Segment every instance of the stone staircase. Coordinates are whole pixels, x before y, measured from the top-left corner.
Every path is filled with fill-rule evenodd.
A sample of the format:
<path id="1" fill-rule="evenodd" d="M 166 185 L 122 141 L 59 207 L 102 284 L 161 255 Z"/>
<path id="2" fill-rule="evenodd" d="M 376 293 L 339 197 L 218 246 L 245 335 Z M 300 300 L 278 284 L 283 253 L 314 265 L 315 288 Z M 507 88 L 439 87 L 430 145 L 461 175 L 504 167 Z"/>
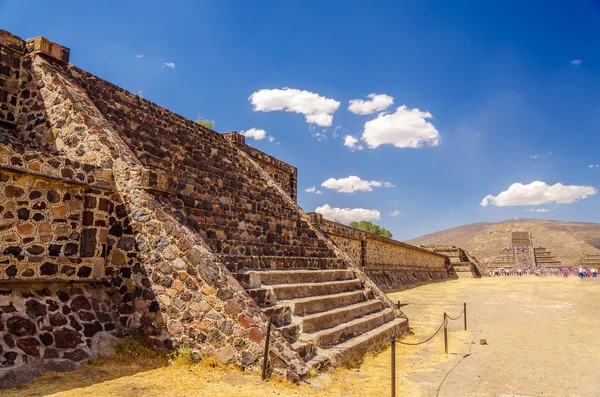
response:
<path id="1" fill-rule="evenodd" d="M 504 249 L 486 266 L 489 268 L 512 268 L 516 267 L 516 257 L 514 249 Z"/>
<path id="2" fill-rule="evenodd" d="M 575 267 L 594 268 L 600 268 L 600 254 L 589 254 L 580 258 L 580 260 L 576 263 Z"/>
<path id="3" fill-rule="evenodd" d="M 237 273 L 238 280 L 252 298 L 260 305 L 264 312 L 288 340 L 294 349 L 311 368 L 318 368 L 326 364 L 336 365 L 358 361 L 369 351 L 375 350 L 390 340 L 391 336 L 400 336 L 408 331 L 407 319 L 395 317 L 392 309 L 385 306 L 370 289 L 366 288 L 351 269 L 338 268 L 332 269 L 258 270 L 241 271 Z"/>
<path id="4" fill-rule="evenodd" d="M 554 256 L 551 252 L 545 248 L 534 248 L 535 265 L 542 266 L 548 268 L 556 268 L 561 267 L 561 261 Z"/>

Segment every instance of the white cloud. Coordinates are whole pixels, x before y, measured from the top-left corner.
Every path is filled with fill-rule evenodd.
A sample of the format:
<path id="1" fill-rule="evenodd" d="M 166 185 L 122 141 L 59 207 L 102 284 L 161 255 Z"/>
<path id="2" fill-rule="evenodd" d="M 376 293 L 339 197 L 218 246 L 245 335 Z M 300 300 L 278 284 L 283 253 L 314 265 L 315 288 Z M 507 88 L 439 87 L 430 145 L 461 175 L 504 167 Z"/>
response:
<path id="1" fill-rule="evenodd" d="M 395 217 L 399 216 L 400 215 L 400 211 L 399 210 L 395 210 L 391 212 L 390 215 L 390 216 Z"/>
<path id="2" fill-rule="evenodd" d="M 306 122 L 315 124 L 321 126 L 331 126 L 333 122 L 333 114 L 338 108 L 341 103 L 333 99 L 324 97 L 308 91 L 288 88 L 286 87 L 282 89 L 264 89 L 254 92 L 249 98 L 254 111 L 270 112 L 271 111 L 283 111 L 299 113 L 305 115 Z"/>
<path id="3" fill-rule="evenodd" d="M 312 186 L 312 187 L 307 188 L 306 187 L 305 192 L 318 194 L 319 195 L 323 193 L 321 191 L 316 189 L 316 186 Z"/>
<path id="4" fill-rule="evenodd" d="M 527 209 L 523 210 L 526 212 L 530 212 L 543 213 L 550 212 L 550 209 L 542 208 L 538 208 L 536 209 Z"/>
<path id="5" fill-rule="evenodd" d="M 250 129 L 245 131 L 241 131 L 240 134 L 241 134 L 248 138 L 252 138 L 256 140 L 261 140 L 267 137 L 266 131 L 262 129 L 252 128 Z"/>
<path id="6" fill-rule="evenodd" d="M 353 221 L 372 220 L 380 220 L 380 213 L 378 210 L 374 210 L 359 208 L 333 208 L 326 204 L 316 208 L 315 212 L 322 214 L 326 219 L 333 220 L 337 220 L 346 223 Z"/>
<path id="7" fill-rule="evenodd" d="M 390 182 L 371 181 L 367 181 L 363 180 L 357 176 L 349 176 L 349 177 L 337 179 L 333 178 L 330 178 L 322 183 L 321 186 L 338 192 L 345 193 L 353 193 L 359 191 L 372 191 L 372 187 L 380 187 L 383 185 L 388 188 L 393 186 Z"/>
<path id="8" fill-rule="evenodd" d="M 383 182 L 383 186 L 386 188 L 391 188 L 396 186 L 389 182 Z"/>
<path id="9" fill-rule="evenodd" d="M 433 116 L 428 112 L 422 112 L 418 109 L 409 109 L 404 105 L 397 108 L 395 113 L 390 114 L 380 113 L 378 117 L 365 123 L 362 138 L 367 144 L 368 148 L 376 148 L 381 145 L 390 144 L 400 148 L 418 148 L 424 145 L 433 146 L 438 146 L 440 142 L 440 135 L 436 128 L 428 120 Z"/>
<path id="10" fill-rule="evenodd" d="M 346 135 L 344 139 L 344 145 L 350 147 L 348 148 L 353 148 L 359 140 L 350 135 Z"/>
<path id="11" fill-rule="evenodd" d="M 167 62 L 165 63 L 164 64 L 164 65 L 172 69 L 175 69 L 175 63 L 171 62 Z"/>
<path id="12" fill-rule="evenodd" d="M 323 133 L 322 133 L 317 132 L 313 134 L 313 137 L 317 138 L 318 141 L 321 142 L 328 139 L 326 135 Z"/>
<path id="13" fill-rule="evenodd" d="M 577 66 L 581 64 L 582 62 L 582 60 L 580 59 L 575 59 L 570 62 L 570 63 Z"/>
<path id="14" fill-rule="evenodd" d="M 136 54 L 136 58 L 138 58 L 139 59 L 144 57 L 144 55 L 142 54 Z"/>
<path id="15" fill-rule="evenodd" d="M 596 165 L 591 164 L 587 166 L 589 167 L 587 168 L 600 168 L 600 165 L 596 164 Z"/>
<path id="16" fill-rule="evenodd" d="M 364 115 L 382 111 L 386 109 L 393 104 L 394 98 L 388 95 L 384 94 L 375 94 L 373 93 L 368 95 L 369 100 L 362 100 L 358 99 L 350 100 L 348 110 L 355 114 Z"/>
<path id="17" fill-rule="evenodd" d="M 544 157 L 549 156 L 553 154 L 552 152 L 549 152 L 545 154 L 534 154 L 529 156 L 534 159 L 538 159 Z"/>
<path id="18" fill-rule="evenodd" d="M 352 151 L 357 150 L 362 150 L 365 148 L 361 145 L 357 145 L 358 141 L 358 139 L 350 135 L 346 135 L 344 139 L 344 145 L 351 149 Z"/>
<path id="19" fill-rule="evenodd" d="M 500 206 L 542 205 L 545 204 L 568 204 L 598 193 L 595 188 L 588 186 L 575 186 L 577 185 L 566 186 L 559 183 L 552 185 L 548 185 L 544 182 L 540 181 L 535 181 L 527 185 L 519 183 L 514 183 L 506 190 L 496 196 L 488 195 L 481 201 L 480 205 L 485 207 L 489 204 Z"/>
<path id="20" fill-rule="evenodd" d="M 271 136 L 269 136 L 268 139 L 270 143 L 273 143 L 275 141 L 275 137 Z"/>

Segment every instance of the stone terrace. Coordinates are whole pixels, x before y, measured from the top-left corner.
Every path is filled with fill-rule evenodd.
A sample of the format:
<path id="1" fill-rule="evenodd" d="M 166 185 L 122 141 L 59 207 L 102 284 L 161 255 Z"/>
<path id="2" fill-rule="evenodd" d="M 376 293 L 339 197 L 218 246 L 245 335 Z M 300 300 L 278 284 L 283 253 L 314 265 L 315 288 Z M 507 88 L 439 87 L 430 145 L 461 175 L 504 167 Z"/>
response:
<path id="1" fill-rule="evenodd" d="M 202 355 L 214 355 L 221 363 L 233 363 L 249 371 L 258 370 L 268 317 L 278 326 L 272 332 L 271 369 L 294 381 L 305 375 L 311 367 L 354 360 L 408 330 L 408 321 L 358 266 L 322 233 L 296 203 L 296 168 L 246 146 L 240 134 L 221 135 L 68 64 L 70 50 L 40 37 L 26 41 L 0 30 L 0 136 L 2 141 L 0 191 L 3 196 L 0 227 L 0 333 L 0 378 L 4 387 L 14 381 L 16 372 L 33 374 L 50 369 L 70 369 L 98 353 L 94 340 L 103 335 L 122 337 L 135 332 L 146 336 L 151 345 L 161 350 L 187 345 Z"/>

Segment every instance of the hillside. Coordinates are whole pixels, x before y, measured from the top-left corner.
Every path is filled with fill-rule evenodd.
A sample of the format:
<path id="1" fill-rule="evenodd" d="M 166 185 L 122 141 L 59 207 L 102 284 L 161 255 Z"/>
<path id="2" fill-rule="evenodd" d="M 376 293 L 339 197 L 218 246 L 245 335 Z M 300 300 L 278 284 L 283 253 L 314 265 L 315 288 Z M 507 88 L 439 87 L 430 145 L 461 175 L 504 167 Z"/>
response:
<path id="1" fill-rule="evenodd" d="M 510 231 L 531 231 L 534 245 L 542 245 L 547 248 L 567 266 L 573 266 L 582 255 L 593 254 L 600 254 L 600 224 L 575 222 L 567 222 L 525 219 L 519 220 L 511 220 L 495 223 L 477 223 L 454 228 L 422 236 L 406 242 L 415 245 L 436 243 L 457 245 L 469 251 L 479 259 L 485 262 L 492 260 L 503 247 L 510 245 Z"/>

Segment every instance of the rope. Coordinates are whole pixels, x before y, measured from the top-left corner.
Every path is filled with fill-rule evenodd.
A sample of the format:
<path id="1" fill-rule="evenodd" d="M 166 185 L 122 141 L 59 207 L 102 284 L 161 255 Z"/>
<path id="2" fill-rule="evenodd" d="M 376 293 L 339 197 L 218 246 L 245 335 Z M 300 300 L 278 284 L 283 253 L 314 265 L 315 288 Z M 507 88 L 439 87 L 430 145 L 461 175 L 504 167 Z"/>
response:
<path id="1" fill-rule="evenodd" d="M 464 308 L 463 311 L 455 318 L 453 318 L 448 315 L 446 315 L 447 318 L 454 321 L 455 320 L 457 320 L 464 315 Z"/>
<path id="2" fill-rule="evenodd" d="M 437 330 L 434 334 L 425 340 L 417 343 L 410 343 L 406 342 L 398 341 L 397 342 L 404 345 L 414 346 L 426 343 L 427 342 L 437 335 L 444 325 L 445 323 L 445 321 L 444 321 Z"/>

